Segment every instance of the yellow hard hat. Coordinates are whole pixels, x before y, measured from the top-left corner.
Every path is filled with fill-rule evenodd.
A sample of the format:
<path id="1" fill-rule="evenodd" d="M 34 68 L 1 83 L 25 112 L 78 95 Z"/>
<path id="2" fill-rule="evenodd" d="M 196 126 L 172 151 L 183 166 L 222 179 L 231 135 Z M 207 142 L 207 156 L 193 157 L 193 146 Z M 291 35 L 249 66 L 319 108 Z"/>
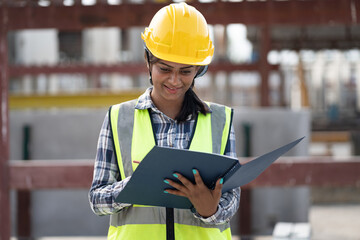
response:
<path id="1" fill-rule="evenodd" d="M 212 59 L 214 51 L 214 47 L 209 35 L 207 23 L 205 19 L 201 13 L 193 7 L 183 2 L 181 3 L 174 3 L 160 9 L 154 16 L 149 25 L 141 35 L 148 50 L 155 56 L 163 60 L 179 63 L 193 65 L 209 65 Z"/>

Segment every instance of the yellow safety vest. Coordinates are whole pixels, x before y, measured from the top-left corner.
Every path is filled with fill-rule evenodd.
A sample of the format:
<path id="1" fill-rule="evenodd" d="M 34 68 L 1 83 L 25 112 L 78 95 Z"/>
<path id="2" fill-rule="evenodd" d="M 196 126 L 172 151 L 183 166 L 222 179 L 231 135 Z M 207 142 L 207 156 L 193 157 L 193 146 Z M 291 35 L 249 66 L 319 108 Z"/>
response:
<path id="1" fill-rule="evenodd" d="M 122 180 L 132 175 L 138 164 L 134 164 L 132 160 L 141 161 L 146 155 L 156 144 L 149 111 L 136 109 L 135 108 L 137 100 L 133 100 L 128 102 L 112 106 L 109 113 L 111 130 L 112 132 L 116 156 Z M 115 240 L 134 240 L 138 239 L 145 240 L 166 240 L 166 215 L 164 207 L 160 207 L 137 205 L 133 205 L 123 209 L 118 213 L 111 215 L 110 226 L 108 234 L 108 239 Z M 200 151 L 210 153 L 224 154 L 226 145 L 228 141 L 232 118 L 232 109 L 221 105 L 211 103 L 210 106 L 212 113 L 198 115 L 194 133 L 190 145 L 190 150 Z M 218 225 L 207 224 L 194 217 L 190 209 L 174 209 L 174 231 L 176 240 L 188 240 L 199 239 L 217 240 L 222 239 L 231 240 L 230 224 L 226 223 Z"/>

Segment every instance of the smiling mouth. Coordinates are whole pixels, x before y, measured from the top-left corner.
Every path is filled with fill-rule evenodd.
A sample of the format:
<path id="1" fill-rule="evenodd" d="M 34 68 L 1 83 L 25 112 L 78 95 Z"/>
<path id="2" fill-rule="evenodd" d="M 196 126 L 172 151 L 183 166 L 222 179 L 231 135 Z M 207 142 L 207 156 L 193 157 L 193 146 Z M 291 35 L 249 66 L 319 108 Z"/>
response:
<path id="1" fill-rule="evenodd" d="M 167 90 L 172 93 L 176 93 L 180 88 L 175 88 L 169 87 L 165 85 L 164 85 Z"/>

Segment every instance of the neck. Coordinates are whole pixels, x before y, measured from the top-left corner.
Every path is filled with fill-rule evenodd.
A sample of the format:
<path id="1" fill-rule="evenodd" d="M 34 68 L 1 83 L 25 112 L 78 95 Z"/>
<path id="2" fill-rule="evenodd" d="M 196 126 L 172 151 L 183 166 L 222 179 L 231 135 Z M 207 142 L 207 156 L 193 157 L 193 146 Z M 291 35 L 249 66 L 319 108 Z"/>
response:
<path id="1" fill-rule="evenodd" d="M 179 113 L 181 109 L 183 100 L 179 101 L 157 101 L 157 99 L 152 96 L 151 97 L 153 102 L 157 108 L 167 116 L 173 119 L 177 118 L 176 117 Z"/>

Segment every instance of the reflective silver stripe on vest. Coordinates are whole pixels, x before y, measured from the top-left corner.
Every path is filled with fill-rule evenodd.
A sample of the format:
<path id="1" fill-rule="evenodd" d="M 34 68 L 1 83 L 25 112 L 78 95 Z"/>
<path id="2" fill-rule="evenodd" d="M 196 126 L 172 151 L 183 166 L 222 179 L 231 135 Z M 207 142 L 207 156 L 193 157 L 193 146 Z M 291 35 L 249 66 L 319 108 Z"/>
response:
<path id="1" fill-rule="evenodd" d="M 119 141 L 123 166 L 124 168 L 124 172 L 126 177 L 130 176 L 133 172 L 131 154 L 131 147 L 133 134 L 134 116 L 134 110 L 137 100 L 134 100 L 127 102 L 120 105 L 118 119 L 118 131 Z"/>
<path id="2" fill-rule="evenodd" d="M 216 104 L 212 103 L 211 102 L 210 107 L 212 110 L 211 117 L 211 121 L 212 141 L 212 145 L 213 153 L 215 153 L 220 154 L 222 141 L 223 131 L 226 121 L 225 106 L 223 106 Z"/>
<path id="3" fill-rule="evenodd" d="M 153 207 L 136 207 L 132 206 L 130 207 L 126 207 L 116 214 L 112 215 L 110 224 L 115 227 L 122 226 L 128 224 L 166 224 L 166 217 L 165 208 Z"/>
<path id="4" fill-rule="evenodd" d="M 129 224 L 166 224 L 166 215 L 165 208 L 153 207 L 128 207 L 123 209 L 115 215 L 112 215 L 110 224 L 115 227 L 123 226 Z M 217 225 L 207 224 L 203 222 L 199 219 L 193 217 L 193 213 L 189 210 L 185 209 L 175 209 L 175 214 L 174 223 L 177 223 L 192 226 L 206 228 L 218 228 L 221 232 L 225 230 L 231 226 L 227 221 L 226 223 Z"/>
<path id="5" fill-rule="evenodd" d="M 213 225 L 215 224 L 207 224 L 202 221 L 199 219 L 195 218 L 193 214 L 190 210 L 186 209 L 174 209 L 175 213 L 174 223 L 184 224 L 187 225 L 194 226 L 198 226 L 204 228 L 216 228 L 220 230 L 221 233 L 223 231 L 230 227 L 230 223 L 228 222 L 227 222 L 223 224 Z"/>

